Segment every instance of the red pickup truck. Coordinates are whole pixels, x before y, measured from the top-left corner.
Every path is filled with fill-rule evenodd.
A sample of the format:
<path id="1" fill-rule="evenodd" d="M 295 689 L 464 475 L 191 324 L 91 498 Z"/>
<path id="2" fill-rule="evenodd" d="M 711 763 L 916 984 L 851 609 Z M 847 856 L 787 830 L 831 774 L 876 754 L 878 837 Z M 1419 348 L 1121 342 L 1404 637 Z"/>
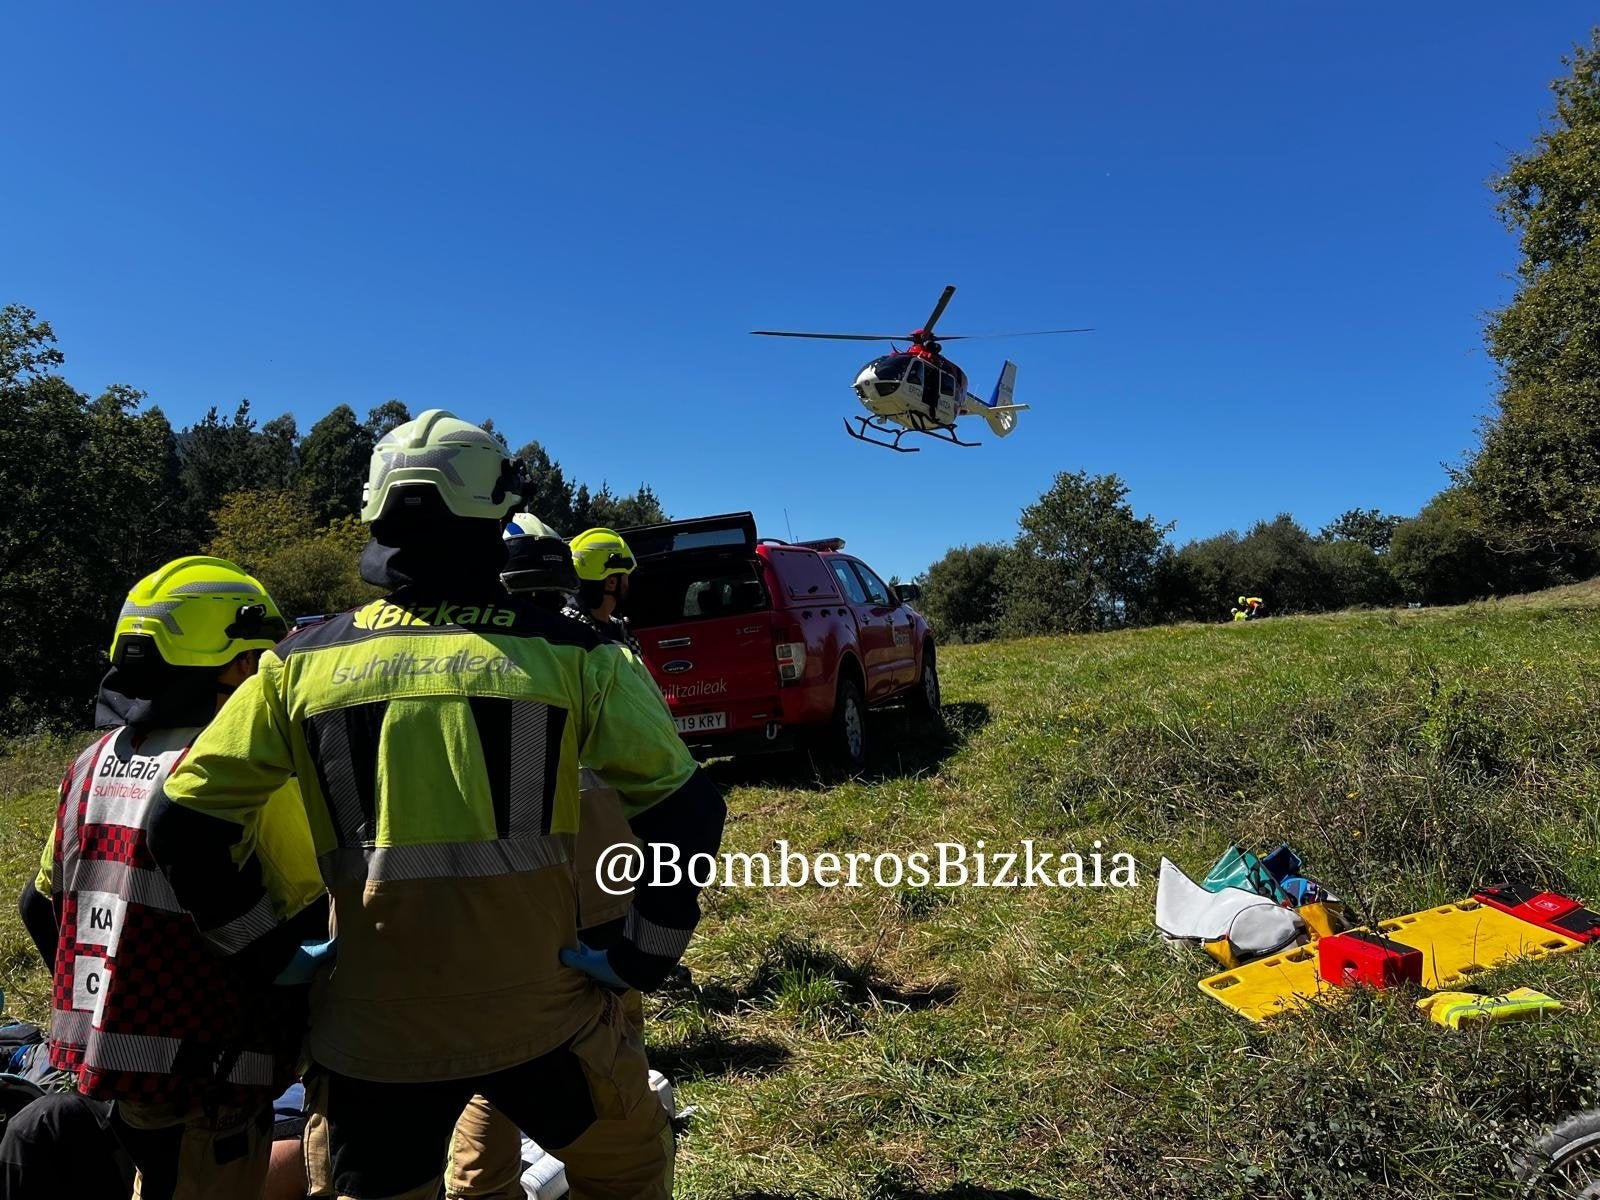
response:
<path id="1" fill-rule="evenodd" d="M 867 709 L 903 702 L 932 725 L 939 721 L 940 695 L 934 644 L 925 619 L 908 604 L 919 596 L 915 585 L 890 586 L 835 539 L 797 543 L 757 537 L 753 515 L 747 512 L 672 522 L 622 531 L 637 559 L 627 606 L 630 623 L 682 736 L 694 751 L 712 755 L 790 748 L 809 740 L 846 765 L 860 767 L 867 755 Z"/>

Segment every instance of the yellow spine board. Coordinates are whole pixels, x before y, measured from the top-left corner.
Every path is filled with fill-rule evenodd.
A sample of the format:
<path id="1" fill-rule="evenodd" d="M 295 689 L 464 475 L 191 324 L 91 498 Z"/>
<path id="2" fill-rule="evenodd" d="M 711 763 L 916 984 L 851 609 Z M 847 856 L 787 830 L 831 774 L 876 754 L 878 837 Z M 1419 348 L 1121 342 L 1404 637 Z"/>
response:
<path id="1" fill-rule="evenodd" d="M 1536 959 L 1580 949 L 1582 942 L 1551 932 L 1470 899 L 1379 923 L 1379 931 L 1385 936 L 1420 950 L 1423 956 L 1423 986 L 1430 991 L 1451 988 L 1492 967 L 1520 958 Z"/>
<path id="2" fill-rule="evenodd" d="M 1199 985 L 1202 990 L 1230 1008 L 1253 1021 L 1260 1021 L 1283 1012 L 1302 1008 L 1321 992 L 1333 991 L 1332 986 L 1321 983 L 1318 972 L 1318 957 L 1316 947 L 1312 945 L 1293 948 L 1201 980 Z"/>
<path id="3" fill-rule="evenodd" d="M 1423 952 L 1423 986 L 1430 991 L 1459 985 L 1477 973 L 1519 958 L 1535 959 L 1580 949 L 1583 943 L 1545 930 L 1469 899 L 1378 923 L 1380 934 Z M 1317 944 L 1313 942 L 1200 980 L 1201 990 L 1254 1022 L 1305 1007 L 1312 999 L 1333 997 L 1346 990 L 1320 980 Z"/>

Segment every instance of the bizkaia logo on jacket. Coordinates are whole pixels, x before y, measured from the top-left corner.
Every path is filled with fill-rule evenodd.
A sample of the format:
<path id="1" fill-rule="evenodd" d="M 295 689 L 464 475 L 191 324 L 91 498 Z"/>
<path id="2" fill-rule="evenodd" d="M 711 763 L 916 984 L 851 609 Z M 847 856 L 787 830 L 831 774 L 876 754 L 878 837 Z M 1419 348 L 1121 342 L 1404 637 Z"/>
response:
<path id="1" fill-rule="evenodd" d="M 518 614 L 512 609 L 489 605 L 446 603 L 408 607 L 379 599 L 359 609 L 352 615 L 355 626 L 360 629 L 377 630 L 399 627 L 421 627 L 441 625 L 473 627 L 512 628 Z"/>

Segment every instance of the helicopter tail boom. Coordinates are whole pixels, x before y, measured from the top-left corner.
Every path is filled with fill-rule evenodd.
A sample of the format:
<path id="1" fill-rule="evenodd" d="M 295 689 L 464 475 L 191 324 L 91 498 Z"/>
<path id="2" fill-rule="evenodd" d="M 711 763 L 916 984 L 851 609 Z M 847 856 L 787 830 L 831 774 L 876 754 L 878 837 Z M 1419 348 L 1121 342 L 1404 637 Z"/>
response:
<path id="1" fill-rule="evenodd" d="M 980 415 L 997 437 L 1004 437 L 1014 430 L 1016 423 L 1016 413 L 1028 409 L 1027 405 L 1012 404 L 1017 367 L 1014 362 L 1006 360 L 990 400 L 986 402 L 970 395 L 962 412 Z"/>

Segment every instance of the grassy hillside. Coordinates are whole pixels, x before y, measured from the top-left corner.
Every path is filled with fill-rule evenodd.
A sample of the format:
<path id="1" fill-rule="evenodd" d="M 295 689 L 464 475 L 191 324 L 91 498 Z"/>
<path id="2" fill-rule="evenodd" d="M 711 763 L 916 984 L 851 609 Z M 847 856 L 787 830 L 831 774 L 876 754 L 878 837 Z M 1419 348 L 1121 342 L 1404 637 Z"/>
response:
<path id="1" fill-rule="evenodd" d="M 808 854 L 929 850 L 942 840 L 1006 850 L 1031 837 L 1041 849 L 1132 853 L 1140 865 L 1137 889 L 959 889 L 856 887 L 713 891 L 690 959 L 699 987 L 652 1000 L 651 1057 L 680 1083 L 680 1101 L 701 1106 L 680 1149 L 678 1194 L 703 1197 L 1261 1196 L 1478 1196 L 1495 1193 L 1510 1151 L 1538 1122 L 1600 1099 L 1596 950 L 1484 976 L 1485 990 L 1532 983 L 1569 1002 L 1572 1010 L 1542 1023 L 1456 1034 L 1425 1022 L 1405 997 L 1381 996 L 1258 1027 L 1237 1018 L 1195 988 L 1211 960 L 1161 941 L 1152 927 L 1156 867 L 1163 854 L 1199 875 L 1229 843 L 1296 845 L 1311 872 L 1380 918 L 1450 900 L 1506 874 L 1600 900 L 1600 586 L 1586 585 L 1516 600 L 1449 609 L 1265 621 L 946 649 L 942 664 L 951 736 L 945 744 L 916 739 L 896 715 L 878 721 L 874 768 L 866 778 L 829 785 L 796 764 L 758 760 L 715 768 L 729 789 L 728 851 L 770 851 L 779 837 Z M 6 759 L 0 823 L 5 893 L 14 894 L 49 816 L 48 790 L 65 752 Z M 47 997 L 14 917 L 0 924 L 0 960 L 14 1008 L 36 1015 Z"/>

